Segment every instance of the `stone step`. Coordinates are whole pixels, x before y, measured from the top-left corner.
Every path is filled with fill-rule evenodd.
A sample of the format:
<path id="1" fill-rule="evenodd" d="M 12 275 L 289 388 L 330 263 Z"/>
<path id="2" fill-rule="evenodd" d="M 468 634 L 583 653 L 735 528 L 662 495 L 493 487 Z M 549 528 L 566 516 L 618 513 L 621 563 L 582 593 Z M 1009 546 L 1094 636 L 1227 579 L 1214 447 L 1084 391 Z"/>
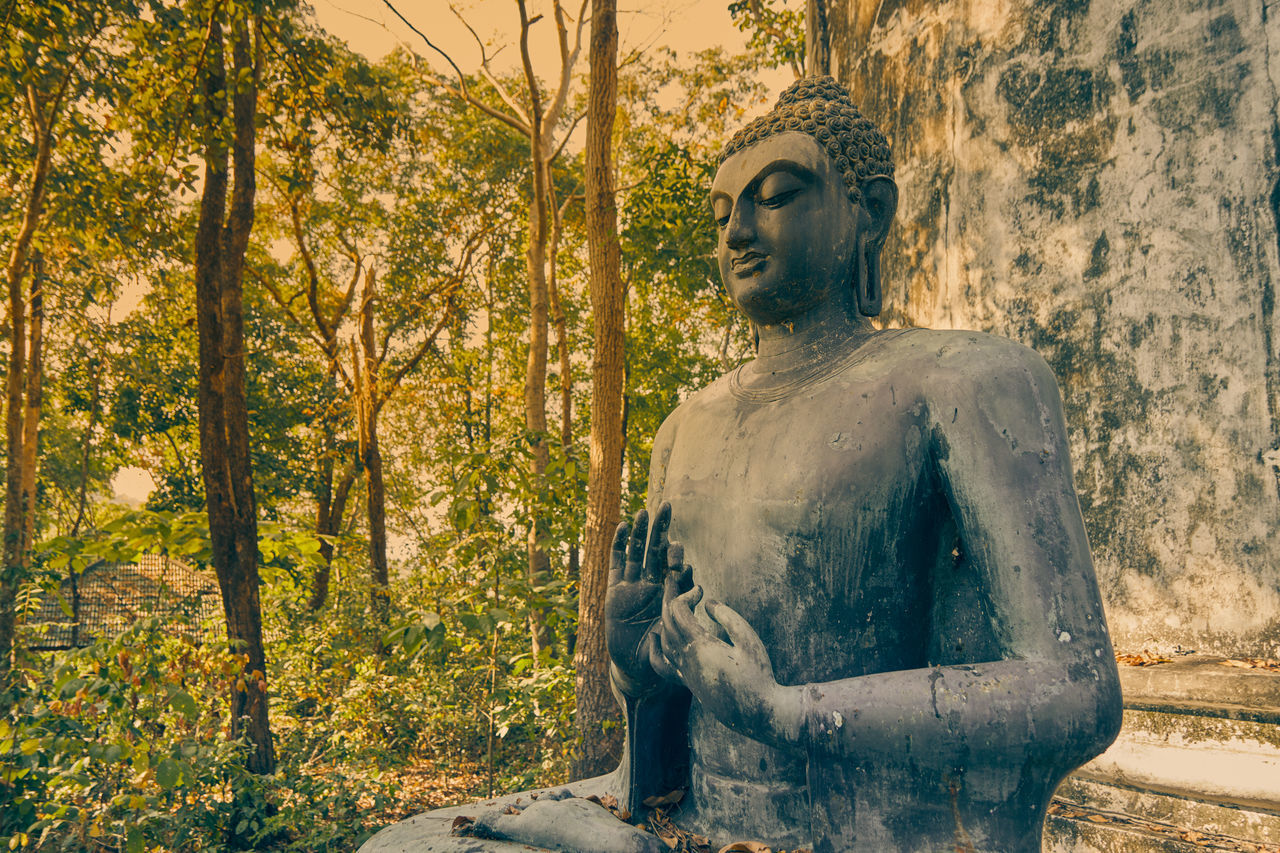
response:
<path id="1" fill-rule="evenodd" d="M 1280 853 L 1280 674 L 1273 670 L 1223 665 L 1221 658 L 1193 657 L 1146 667 L 1120 667 L 1125 709 L 1123 728 L 1113 747 L 1066 780 L 1056 794 L 1054 811 L 1046 825 L 1045 850 L 1057 853 L 1091 853 L 1217 850 Z"/>
<path id="2" fill-rule="evenodd" d="M 1042 848 L 1043 853 L 1201 853 L 1206 850 L 1229 851 L 1236 853 L 1275 853 L 1280 850 L 1277 846 L 1181 826 L 1137 818 L 1132 815 L 1066 804 L 1056 799 L 1046 823 Z"/>

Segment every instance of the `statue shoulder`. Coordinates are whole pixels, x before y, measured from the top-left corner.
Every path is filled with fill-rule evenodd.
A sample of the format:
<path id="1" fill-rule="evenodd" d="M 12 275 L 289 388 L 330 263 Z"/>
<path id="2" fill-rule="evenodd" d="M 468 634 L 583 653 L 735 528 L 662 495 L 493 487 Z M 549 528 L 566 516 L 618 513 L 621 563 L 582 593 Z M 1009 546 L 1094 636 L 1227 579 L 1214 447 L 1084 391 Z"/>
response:
<path id="1" fill-rule="evenodd" d="M 979 331 L 913 329 L 894 340 L 893 346 L 904 371 L 909 370 L 920 376 L 926 392 L 933 390 L 961 390 L 984 384 L 988 379 L 1027 373 L 1039 383 L 1051 381 L 1056 389 L 1056 381 L 1048 364 L 1038 352 L 1012 339 Z"/>
<path id="2" fill-rule="evenodd" d="M 1031 348 L 1008 338 L 976 331 L 919 330 L 903 337 L 902 345 L 911 347 L 894 368 L 894 374 L 918 377 L 917 397 L 948 432 L 950 423 L 964 423 L 955 419 L 956 413 L 966 409 L 987 411 L 999 420 L 1017 417 L 1040 423 L 1063 418 L 1062 396 L 1054 373 L 1043 357 Z"/>

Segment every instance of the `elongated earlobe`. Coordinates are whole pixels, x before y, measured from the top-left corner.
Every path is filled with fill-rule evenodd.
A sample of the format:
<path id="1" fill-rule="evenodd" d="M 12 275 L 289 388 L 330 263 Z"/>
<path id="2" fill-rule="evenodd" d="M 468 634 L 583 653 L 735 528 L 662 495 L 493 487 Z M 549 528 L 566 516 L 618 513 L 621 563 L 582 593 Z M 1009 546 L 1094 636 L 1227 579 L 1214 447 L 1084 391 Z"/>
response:
<path id="1" fill-rule="evenodd" d="M 859 234 L 856 252 L 856 266 L 854 280 L 854 287 L 859 313 L 864 316 L 875 317 L 881 313 L 883 301 L 880 276 L 879 247 L 869 243 L 866 234 Z"/>

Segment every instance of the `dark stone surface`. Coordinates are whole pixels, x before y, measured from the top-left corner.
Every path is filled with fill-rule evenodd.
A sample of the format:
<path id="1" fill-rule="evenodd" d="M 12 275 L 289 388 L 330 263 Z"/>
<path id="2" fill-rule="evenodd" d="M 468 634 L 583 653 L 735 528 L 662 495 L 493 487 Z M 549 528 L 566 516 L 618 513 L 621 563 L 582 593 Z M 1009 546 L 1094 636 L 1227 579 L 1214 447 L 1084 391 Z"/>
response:
<path id="1" fill-rule="evenodd" d="M 975 331 L 875 330 L 865 316 L 878 300 L 880 249 L 894 217 L 898 191 L 888 176 L 865 181 L 857 206 L 848 200 L 840 169 L 809 134 L 782 131 L 727 158 L 712 185 L 712 208 L 720 227 L 719 262 L 726 289 L 758 332 L 759 356 L 693 396 L 668 417 L 653 442 L 649 510 L 619 530 L 605 611 L 616 686 L 627 708 L 627 755 L 617 775 L 596 781 L 638 814 L 644 799 L 688 785 L 676 822 L 721 844 L 743 839 L 817 851 L 1038 850 L 1049 796 L 1066 774 L 1107 747 L 1120 726 L 1120 688 L 1068 458 L 1061 399 L 1051 370 L 1033 350 Z M 567 837 L 565 805 L 511 817 L 508 836 L 552 849 L 550 839 Z"/>

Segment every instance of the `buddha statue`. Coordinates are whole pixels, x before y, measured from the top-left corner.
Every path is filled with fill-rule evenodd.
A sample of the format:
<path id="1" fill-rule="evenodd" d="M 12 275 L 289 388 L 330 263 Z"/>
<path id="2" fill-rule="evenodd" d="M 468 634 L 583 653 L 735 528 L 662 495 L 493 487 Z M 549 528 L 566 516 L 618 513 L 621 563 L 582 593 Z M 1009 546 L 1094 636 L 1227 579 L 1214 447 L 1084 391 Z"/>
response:
<path id="1" fill-rule="evenodd" d="M 1049 798 L 1065 775 L 1105 749 L 1120 728 L 1120 686 L 1071 472 L 1060 393 L 1049 367 L 1035 352 L 1010 341 L 978 332 L 874 328 L 882 299 L 880 256 L 898 201 L 888 143 L 832 78 L 809 78 L 790 86 L 772 112 L 739 131 L 723 154 L 710 194 L 723 286 L 755 330 L 758 355 L 684 401 L 664 422 L 653 444 L 648 509 L 618 531 L 605 606 L 613 682 L 626 710 L 626 753 L 619 770 L 490 821 L 490 841 L 445 838 L 370 850 L 520 849 L 518 842 L 558 850 L 653 850 L 638 836 L 572 841 L 568 814 L 587 793 L 611 793 L 638 816 L 646 799 L 684 788 L 675 823 L 718 844 L 748 839 L 791 851 L 1038 851 Z M 511 812 L 512 797 L 489 807 Z"/>

